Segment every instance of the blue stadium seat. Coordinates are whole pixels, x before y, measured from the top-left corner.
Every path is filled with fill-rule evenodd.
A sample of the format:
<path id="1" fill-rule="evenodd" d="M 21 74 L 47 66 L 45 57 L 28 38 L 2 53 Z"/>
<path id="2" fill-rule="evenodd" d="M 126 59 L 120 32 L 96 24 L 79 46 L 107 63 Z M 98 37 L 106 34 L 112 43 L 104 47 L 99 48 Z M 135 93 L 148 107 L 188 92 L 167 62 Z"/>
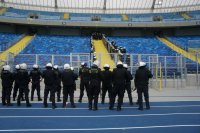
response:
<path id="1" fill-rule="evenodd" d="M 19 40 L 19 39 L 22 35 L 21 34 L 17 34 L 5 33 L 0 33 L 0 51 L 4 51 L 10 47 L 14 44 L 15 44 L 15 42 Z"/>
<path id="2" fill-rule="evenodd" d="M 56 55 L 54 57 L 54 63 L 58 65 L 62 65 L 65 63 L 70 63 L 70 58 L 69 58 L 65 55 L 70 55 L 70 53 L 90 53 L 90 37 L 67 36 L 49 36 L 43 35 L 39 36 L 36 36 L 36 37 L 24 50 L 19 53 L 22 54 L 28 54 L 25 59 L 22 55 L 19 55 L 15 57 L 15 64 L 19 64 L 20 63 L 25 62 L 29 65 L 33 65 L 35 62 L 37 57 L 29 55 L 30 54 L 39 54 L 38 59 L 38 63 L 40 66 L 44 66 L 46 63 L 51 62 L 52 58 L 52 55 Z"/>

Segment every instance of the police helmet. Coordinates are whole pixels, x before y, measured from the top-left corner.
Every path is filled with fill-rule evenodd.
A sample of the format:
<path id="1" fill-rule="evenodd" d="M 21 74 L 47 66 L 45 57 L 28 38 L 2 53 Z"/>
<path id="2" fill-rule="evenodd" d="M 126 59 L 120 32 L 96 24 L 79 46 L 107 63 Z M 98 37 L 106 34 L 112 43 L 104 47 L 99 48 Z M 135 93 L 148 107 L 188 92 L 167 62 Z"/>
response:
<path id="1" fill-rule="evenodd" d="M 109 64 L 105 64 L 104 67 L 105 68 L 110 68 Z"/>
<path id="2" fill-rule="evenodd" d="M 10 69 L 11 69 L 9 65 L 5 65 L 4 67 L 3 65 L 3 69 L 6 71 L 10 71 Z"/>
<path id="3" fill-rule="evenodd" d="M 146 66 L 146 63 L 141 61 L 140 63 L 139 61 L 139 67 Z"/>
<path id="4" fill-rule="evenodd" d="M 52 64 L 51 63 L 47 63 L 46 66 L 47 67 L 52 67 Z"/>
<path id="5" fill-rule="evenodd" d="M 99 61 L 97 60 L 96 59 L 93 63 L 93 65 L 99 66 Z"/>
<path id="6" fill-rule="evenodd" d="M 128 68 L 128 65 L 127 64 L 123 64 L 124 69 L 125 68 Z"/>
<path id="7" fill-rule="evenodd" d="M 54 69 L 58 69 L 58 65 L 54 65 L 53 67 Z"/>
<path id="8" fill-rule="evenodd" d="M 85 63 L 83 62 L 82 61 L 81 66 L 84 66 Z"/>
<path id="9" fill-rule="evenodd" d="M 23 64 L 20 64 L 20 68 L 24 70 L 28 69 L 27 68 L 27 65 L 25 63 L 21 63 Z"/>
<path id="10" fill-rule="evenodd" d="M 117 65 L 123 65 L 123 64 L 120 60 L 119 62 L 118 60 Z"/>
<path id="11" fill-rule="evenodd" d="M 17 65 L 16 64 L 15 69 L 20 69 L 20 65 Z"/>
<path id="12" fill-rule="evenodd" d="M 33 67 L 34 69 L 38 69 L 40 67 L 36 64 L 34 64 Z"/>
<path id="13" fill-rule="evenodd" d="M 64 69 L 71 69 L 69 64 L 64 64 Z"/>

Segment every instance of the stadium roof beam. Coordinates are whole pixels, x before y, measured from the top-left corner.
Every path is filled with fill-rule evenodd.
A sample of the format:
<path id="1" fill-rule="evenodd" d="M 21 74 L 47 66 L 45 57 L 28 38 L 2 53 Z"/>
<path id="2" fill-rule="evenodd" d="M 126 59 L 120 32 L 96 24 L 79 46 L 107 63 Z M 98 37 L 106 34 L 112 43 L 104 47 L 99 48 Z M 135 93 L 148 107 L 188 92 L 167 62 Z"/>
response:
<path id="1" fill-rule="evenodd" d="M 152 11 L 152 13 L 155 7 L 156 0 L 153 0 L 151 8 Z"/>
<path id="2" fill-rule="evenodd" d="M 58 7 L 57 0 L 55 0 L 55 7 L 57 10 Z"/>
<path id="3" fill-rule="evenodd" d="M 104 0 L 103 8 L 104 12 L 105 15 L 106 10 L 106 6 L 107 0 Z"/>

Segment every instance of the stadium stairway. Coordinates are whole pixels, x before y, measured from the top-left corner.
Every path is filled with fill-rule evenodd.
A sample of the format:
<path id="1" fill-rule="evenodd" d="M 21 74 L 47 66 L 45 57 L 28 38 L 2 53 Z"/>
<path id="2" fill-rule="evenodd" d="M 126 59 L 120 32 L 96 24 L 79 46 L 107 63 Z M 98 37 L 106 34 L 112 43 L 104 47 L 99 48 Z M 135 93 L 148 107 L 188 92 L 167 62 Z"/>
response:
<path id="1" fill-rule="evenodd" d="M 66 13 L 66 11 L 63 15 L 63 19 L 66 20 L 70 19 L 69 18 L 69 13 Z"/>
<path id="2" fill-rule="evenodd" d="M 181 15 L 185 20 L 189 20 L 193 17 L 190 16 L 188 16 L 190 15 L 185 12 L 182 12 Z"/>
<path id="3" fill-rule="evenodd" d="M 156 37 L 167 46 L 169 47 L 178 53 L 179 53 L 189 59 L 193 61 L 196 61 L 196 56 L 195 55 L 190 53 L 183 49 L 177 46 L 173 43 L 171 42 L 167 39 L 163 37 Z M 198 58 L 198 63 L 200 63 L 200 58 Z"/>
<path id="4" fill-rule="evenodd" d="M 128 21 L 129 20 L 129 16 L 126 14 L 122 14 L 122 20 L 124 21 Z"/>
<path id="5" fill-rule="evenodd" d="M 11 47 L 5 51 L 0 54 L 0 60 L 5 61 L 6 61 L 7 57 L 8 52 L 9 53 L 13 53 L 14 55 L 15 56 L 25 48 L 33 38 L 35 36 L 27 36 L 29 35 L 25 36 L 15 44 Z"/>
<path id="6" fill-rule="evenodd" d="M 111 69 L 111 70 L 115 67 L 115 63 L 114 62 L 111 58 L 111 57 L 106 48 L 104 45 L 102 40 L 92 40 L 93 42 L 94 49 L 96 53 L 97 57 L 97 58 L 99 61 L 98 57 L 99 53 L 101 56 L 101 60 L 100 58 L 101 65 L 100 63 L 100 68 L 103 68 L 104 64 L 109 64 Z"/>

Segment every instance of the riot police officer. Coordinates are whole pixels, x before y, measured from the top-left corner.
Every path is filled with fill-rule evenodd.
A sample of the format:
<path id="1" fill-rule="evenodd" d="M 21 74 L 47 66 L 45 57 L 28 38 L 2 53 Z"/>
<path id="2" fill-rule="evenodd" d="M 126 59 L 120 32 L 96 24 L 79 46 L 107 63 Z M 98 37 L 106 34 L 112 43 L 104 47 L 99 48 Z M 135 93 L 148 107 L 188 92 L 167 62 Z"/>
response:
<path id="1" fill-rule="evenodd" d="M 121 111 L 121 107 L 123 100 L 125 90 L 125 86 L 126 80 L 128 76 L 127 72 L 123 67 L 123 65 L 121 61 L 118 61 L 117 66 L 117 68 L 113 69 L 113 89 L 112 96 L 109 109 L 112 110 L 113 110 L 114 105 L 115 101 L 115 98 L 118 94 L 118 100 L 117 111 Z"/>
<path id="2" fill-rule="evenodd" d="M 14 83 L 13 96 L 13 101 L 17 100 L 16 99 L 17 93 L 19 89 L 19 83 L 18 74 L 20 69 L 20 65 L 16 65 L 15 68 L 15 70 L 13 74 L 14 78 Z M 24 101 L 24 97 L 23 94 L 21 99 L 23 100 L 21 101 Z"/>
<path id="3" fill-rule="evenodd" d="M 17 74 L 19 81 L 19 93 L 17 101 L 17 105 L 20 106 L 21 104 L 21 98 L 24 92 L 25 95 L 26 105 L 28 107 L 32 106 L 31 105 L 29 101 L 29 96 L 28 98 L 29 94 L 29 89 L 28 84 L 29 86 L 30 79 L 27 69 L 27 65 L 24 63 L 20 65 L 21 70 L 20 68 L 19 72 L 18 76 Z"/>
<path id="4" fill-rule="evenodd" d="M 3 69 L 1 73 L 2 85 L 2 105 L 12 106 L 11 102 L 10 101 L 10 97 L 12 89 L 12 86 L 14 79 L 13 75 L 10 71 L 10 67 L 9 65 L 5 65 L 4 67 L 3 65 Z"/>
<path id="5" fill-rule="evenodd" d="M 47 100 L 49 92 L 50 92 L 50 98 L 52 102 L 52 108 L 54 109 L 56 108 L 55 97 L 55 85 L 56 75 L 54 70 L 52 70 L 52 65 L 51 63 L 47 63 L 46 66 L 46 70 L 44 70 L 42 75 L 44 79 L 45 88 L 44 91 L 44 106 L 45 108 L 48 107 Z"/>
<path id="6" fill-rule="evenodd" d="M 58 65 L 54 65 L 54 67 L 53 68 L 56 74 L 55 87 L 55 88 L 57 95 L 57 102 L 60 102 L 61 101 L 60 97 L 61 91 L 61 73 L 58 68 Z"/>
<path id="7" fill-rule="evenodd" d="M 32 84 L 31 97 L 31 101 L 33 101 L 34 95 L 34 91 L 36 90 L 37 91 L 38 101 L 42 101 L 42 100 L 40 96 L 40 83 L 42 76 L 42 74 L 39 70 L 39 66 L 35 64 L 34 66 L 33 64 L 33 69 L 30 73 L 30 76 Z"/>
<path id="8" fill-rule="evenodd" d="M 78 76 L 72 71 L 69 64 L 65 64 L 64 66 L 64 70 L 61 75 L 62 82 L 63 86 L 63 108 L 67 107 L 66 106 L 66 103 L 68 99 L 68 94 L 70 97 L 70 99 L 71 107 L 74 108 L 76 107 L 74 103 L 74 83 Z"/>
<path id="9" fill-rule="evenodd" d="M 126 80 L 125 88 L 127 92 L 129 100 L 129 104 L 132 105 L 133 105 L 132 95 L 131 92 L 132 92 L 131 87 L 131 81 L 133 78 L 133 77 L 129 70 L 128 69 L 128 65 L 127 64 L 123 64 L 123 67 L 127 70 L 128 76 Z"/>
<path id="10" fill-rule="evenodd" d="M 144 94 L 144 98 L 146 103 L 146 109 L 150 109 L 149 99 L 148 86 L 149 82 L 149 78 L 151 78 L 154 76 L 151 74 L 151 70 L 150 72 L 146 67 L 146 63 L 144 62 L 139 62 L 139 67 L 136 71 L 135 78 L 135 86 L 137 90 L 138 96 L 138 100 L 139 108 L 137 109 L 142 110 L 143 110 L 143 101 L 142 94 Z"/>
<path id="11" fill-rule="evenodd" d="M 89 68 L 87 67 L 87 63 L 82 63 L 82 65 L 81 63 L 82 67 L 79 71 L 80 81 L 80 93 L 79 100 L 77 101 L 82 102 L 82 98 L 84 94 L 84 90 L 86 89 L 86 92 L 88 90 L 89 86 Z"/>
<path id="12" fill-rule="evenodd" d="M 97 103 L 98 105 L 98 98 L 100 91 L 101 75 L 101 71 L 99 67 L 98 69 L 98 65 L 97 62 L 94 62 L 90 70 L 90 84 L 89 88 L 87 92 L 88 94 L 89 106 L 89 110 L 93 110 L 92 109 L 95 111 L 98 110 Z M 92 105 L 93 103 L 93 107 Z"/>
<path id="13" fill-rule="evenodd" d="M 107 91 L 108 91 L 109 101 L 110 102 L 112 87 L 112 72 L 110 70 L 110 66 L 107 64 L 105 64 L 104 67 L 104 72 L 103 70 L 101 74 L 102 86 L 102 99 L 101 103 L 104 104 L 105 100 L 105 96 Z"/>

